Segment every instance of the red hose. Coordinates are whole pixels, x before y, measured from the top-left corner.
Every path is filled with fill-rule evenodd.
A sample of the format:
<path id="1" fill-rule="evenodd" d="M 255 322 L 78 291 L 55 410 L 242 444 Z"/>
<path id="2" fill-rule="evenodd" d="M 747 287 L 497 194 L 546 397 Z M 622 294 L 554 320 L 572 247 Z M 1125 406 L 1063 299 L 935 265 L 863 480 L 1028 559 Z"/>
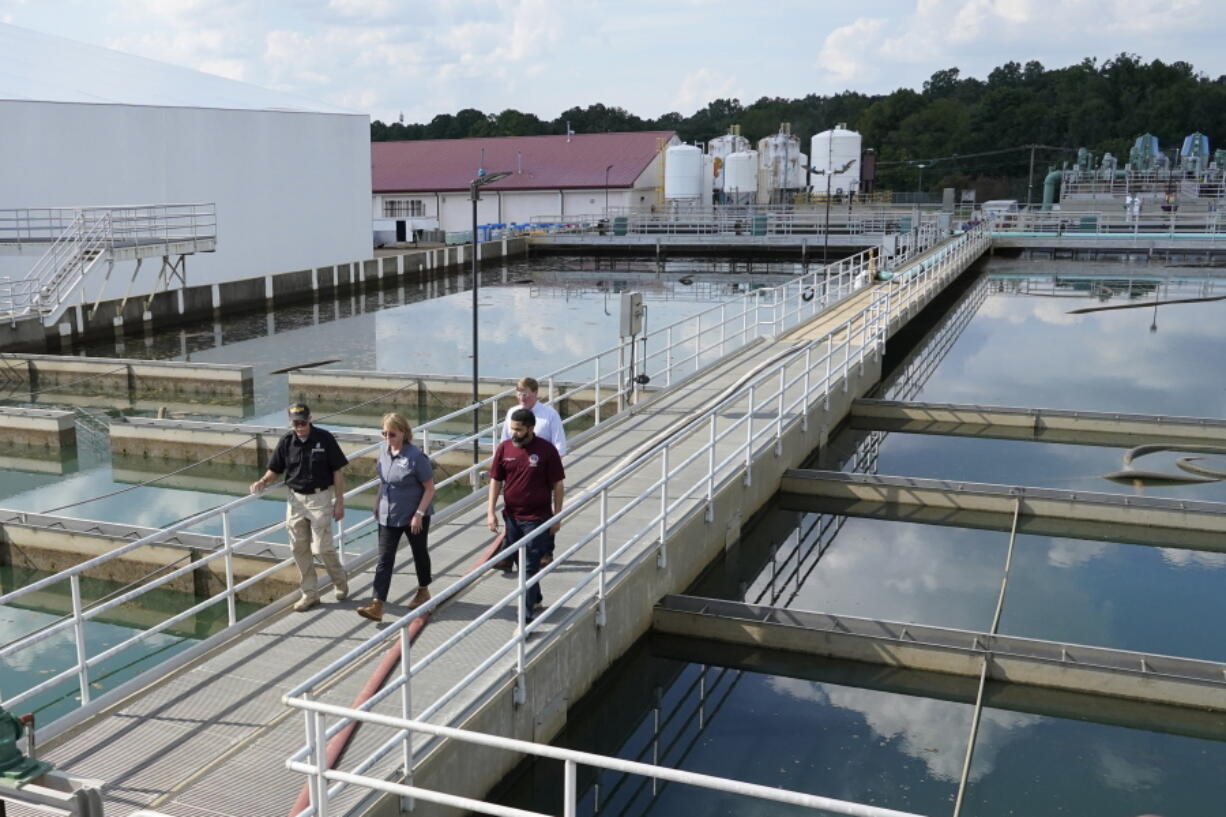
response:
<path id="1" fill-rule="evenodd" d="M 399 638 L 384 654 L 350 707 L 357 709 L 378 692 L 401 660 L 401 643 Z M 328 742 L 326 752 L 326 764 L 329 769 L 333 768 L 346 749 L 351 738 L 359 725 L 359 721 L 353 721 L 333 736 Z M 469 570 L 470 573 L 501 549 L 505 531 L 500 531 Z M 409 643 L 414 643 L 431 617 L 429 612 L 409 623 Z M 288 817 L 293 817 L 310 805 L 309 785 L 305 783 Z"/>

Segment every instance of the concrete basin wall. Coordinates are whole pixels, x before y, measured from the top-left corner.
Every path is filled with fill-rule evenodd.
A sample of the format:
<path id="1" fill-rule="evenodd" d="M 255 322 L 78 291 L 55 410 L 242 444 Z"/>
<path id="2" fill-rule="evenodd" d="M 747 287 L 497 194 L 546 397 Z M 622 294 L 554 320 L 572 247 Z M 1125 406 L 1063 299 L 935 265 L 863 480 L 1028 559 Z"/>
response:
<path id="1" fill-rule="evenodd" d="M 6 355 L 8 374 L 22 382 L 32 391 L 54 391 L 67 394 L 106 395 L 124 394 L 132 398 L 164 397 L 186 397 L 195 401 L 218 402 L 252 401 L 254 392 L 252 367 L 243 365 L 178 362 L 31 354 Z"/>
<path id="2" fill-rule="evenodd" d="M 65 411 L 0 407 L 0 446 L 42 450 L 54 455 L 76 447 L 75 419 L 72 412 Z"/>

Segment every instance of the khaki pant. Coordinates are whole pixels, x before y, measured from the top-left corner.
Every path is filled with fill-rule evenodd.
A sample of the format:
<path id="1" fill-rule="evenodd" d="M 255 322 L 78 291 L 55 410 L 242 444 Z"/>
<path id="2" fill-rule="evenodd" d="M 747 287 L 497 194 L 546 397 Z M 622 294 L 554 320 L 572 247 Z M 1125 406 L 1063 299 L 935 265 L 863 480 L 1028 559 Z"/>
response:
<path id="1" fill-rule="evenodd" d="M 287 528 L 289 532 L 292 553 L 301 577 L 300 587 L 304 598 L 318 598 L 318 584 L 313 557 L 317 555 L 336 588 L 347 587 L 346 575 L 333 544 L 332 529 L 335 492 L 333 486 L 321 491 L 307 495 L 290 491 L 287 504 Z"/>

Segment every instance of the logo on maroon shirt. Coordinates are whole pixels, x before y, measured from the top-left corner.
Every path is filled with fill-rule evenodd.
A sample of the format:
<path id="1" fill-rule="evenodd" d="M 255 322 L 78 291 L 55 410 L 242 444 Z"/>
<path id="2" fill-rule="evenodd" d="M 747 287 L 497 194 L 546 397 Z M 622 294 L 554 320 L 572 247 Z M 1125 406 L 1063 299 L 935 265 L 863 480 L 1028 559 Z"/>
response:
<path id="1" fill-rule="evenodd" d="M 530 467 L 536 467 L 539 462 L 539 455 L 535 454 L 530 454 L 528 459 Z"/>

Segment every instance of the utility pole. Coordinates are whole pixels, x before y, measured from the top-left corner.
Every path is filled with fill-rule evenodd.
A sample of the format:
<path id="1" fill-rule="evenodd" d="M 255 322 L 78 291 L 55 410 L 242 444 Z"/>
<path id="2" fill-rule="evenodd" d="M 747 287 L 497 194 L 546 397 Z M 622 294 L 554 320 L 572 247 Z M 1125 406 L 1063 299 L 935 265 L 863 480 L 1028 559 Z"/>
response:
<path id="1" fill-rule="evenodd" d="M 1030 146 L 1030 156 L 1028 182 L 1027 195 L 1027 211 L 1032 207 L 1032 199 L 1034 176 L 1035 150 L 1037 146 L 1033 142 Z"/>

